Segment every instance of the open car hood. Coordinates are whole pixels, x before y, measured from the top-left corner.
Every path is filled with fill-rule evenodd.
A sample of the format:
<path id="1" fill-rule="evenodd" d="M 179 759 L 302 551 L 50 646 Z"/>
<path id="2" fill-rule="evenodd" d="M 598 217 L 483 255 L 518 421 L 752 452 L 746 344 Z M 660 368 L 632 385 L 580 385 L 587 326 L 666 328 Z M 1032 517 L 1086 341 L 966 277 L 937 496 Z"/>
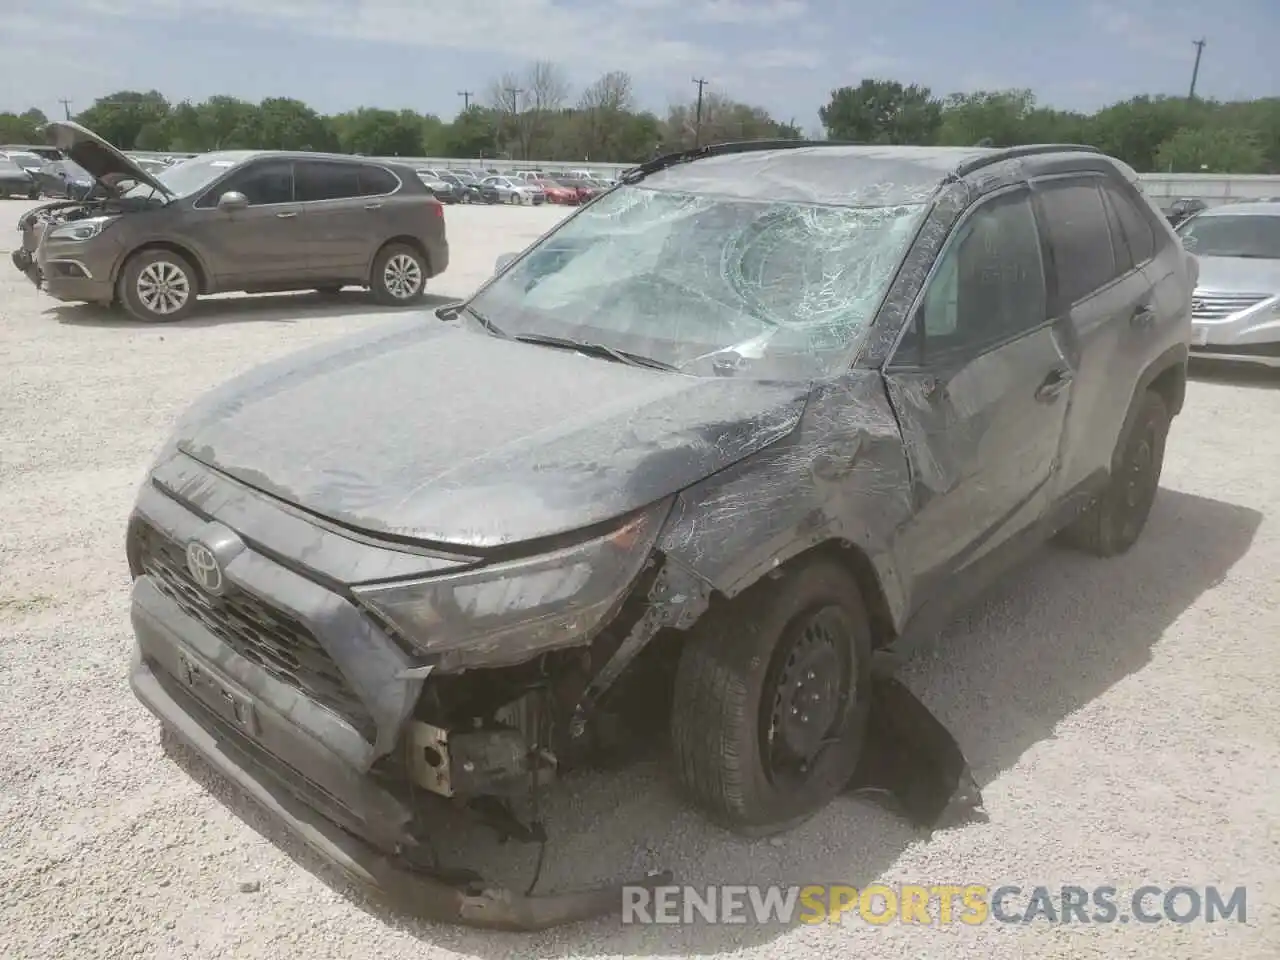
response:
<path id="1" fill-rule="evenodd" d="M 171 199 L 175 195 L 160 181 L 143 169 L 112 145 L 88 129 L 72 121 L 53 121 L 46 126 L 45 135 L 49 143 L 86 171 L 100 183 L 108 187 L 114 186 L 103 179 L 109 176 L 122 177 L 144 183 Z"/>

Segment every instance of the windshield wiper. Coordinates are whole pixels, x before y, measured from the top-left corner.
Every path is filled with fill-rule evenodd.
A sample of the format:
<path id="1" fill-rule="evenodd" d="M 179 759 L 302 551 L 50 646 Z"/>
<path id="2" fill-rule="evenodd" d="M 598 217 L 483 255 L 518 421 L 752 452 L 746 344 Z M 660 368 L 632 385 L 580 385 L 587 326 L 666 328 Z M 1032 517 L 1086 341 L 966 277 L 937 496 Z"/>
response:
<path id="1" fill-rule="evenodd" d="M 628 365 L 672 372 L 680 372 L 677 367 L 664 361 L 614 348 L 601 344 L 541 334 L 526 333 L 514 335 L 513 339 L 527 343 L 574 350 L 588 355 L 600 357 Z"/>

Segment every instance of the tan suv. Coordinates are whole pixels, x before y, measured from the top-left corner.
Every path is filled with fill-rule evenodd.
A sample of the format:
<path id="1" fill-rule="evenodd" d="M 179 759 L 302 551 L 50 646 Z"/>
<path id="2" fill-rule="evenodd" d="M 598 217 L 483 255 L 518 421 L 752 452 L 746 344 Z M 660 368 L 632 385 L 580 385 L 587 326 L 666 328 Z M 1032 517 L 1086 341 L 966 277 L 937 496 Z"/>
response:
<path id="1" fill-rule="evenodd" d="M 448 247 L 442 206 L 408 167 L 361 158 L 300 152 L 236 151 L 209 153 L 186 160 L 157 175 L 149 173 L 92 132 L 72 122 L 54 122 L 47 127 L 50 141 L 97 180 L 88 198 L 43 205 L 20 218 L 23 246 L 12 255 L 15 265 L 51 296 L 64 301 L 119 303 L 139 320 L 172 321 L 187 317 L 199 295 L 232 291 L 255 292 L 313 289 L 329 292 L 351 284 L 368 288 L 378 303 L 404 306 L 421 300 L 427 280 L 448 268 Z"/>

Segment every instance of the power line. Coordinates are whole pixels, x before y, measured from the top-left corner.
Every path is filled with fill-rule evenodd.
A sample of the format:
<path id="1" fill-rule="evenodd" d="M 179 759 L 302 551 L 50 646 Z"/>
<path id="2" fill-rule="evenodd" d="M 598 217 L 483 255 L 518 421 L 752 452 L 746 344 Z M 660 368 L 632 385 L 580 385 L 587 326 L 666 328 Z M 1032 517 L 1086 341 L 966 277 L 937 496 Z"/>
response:
<path id="1" fill-rule="evenodd" d="M 503 89 L 512 96 L 512 112 L 517 114 L 519 105 L 519 95 L 525 92 L 523 88 L 509 87 Z"/>
<path id="2" fill-rule="evenodd" d="M 700 147 L 703 104 L 703 88 L 708 84 L 707 80 L 700 78 L 694 78 L 692 81 L 698 88 L 695 117 L 695 147 Z"/>
<path id="3" fill-rule="evenodd" d="M 1192 42 L 1196 49 L 1196 53 L 1188 98 L 1194 100 L 1196 87 L 1203 49 L 1206 45 L 1206 41 L 1203 37 Z"/>
<path id="4" fill-rule="evenodd" d="M 469 109 L 471 99 L 475 94 L 471 91 L 464 91 L 458 91 L 458 95 L 464 99 L 464 111 Z"/>

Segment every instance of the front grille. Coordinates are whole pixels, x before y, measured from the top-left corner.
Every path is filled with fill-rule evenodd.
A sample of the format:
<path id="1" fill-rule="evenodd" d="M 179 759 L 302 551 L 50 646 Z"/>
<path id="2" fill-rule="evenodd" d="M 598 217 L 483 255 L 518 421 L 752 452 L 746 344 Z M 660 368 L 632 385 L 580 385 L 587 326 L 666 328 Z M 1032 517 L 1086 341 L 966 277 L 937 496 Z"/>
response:
<path id="1" fill-rule="evenodd" d="M 1215 293 L 1198 291 L 1193 295 L 1192 306 L 1192 321 L 1209 322 L 1221 320 L 1254 306 L 1269 298 L 1271 294 L 1255 293 Z"/>
<path id="2" fill-rule="evenodd" d="M 135 558 L 142 572 L 150 576 L 160 590 L 190 616 L 244 657 L 278 680 L 303 692 L 307 697 L 346 720 L 370 740 L 376 735 L 376 726 L 363 704 L 350 688 L 338 667 L 304 624 L 231 584 L 222 596 L 214 596 L 199 588 L 188 572 L 184 548 L 145 523 L 134 524 Z"/>

